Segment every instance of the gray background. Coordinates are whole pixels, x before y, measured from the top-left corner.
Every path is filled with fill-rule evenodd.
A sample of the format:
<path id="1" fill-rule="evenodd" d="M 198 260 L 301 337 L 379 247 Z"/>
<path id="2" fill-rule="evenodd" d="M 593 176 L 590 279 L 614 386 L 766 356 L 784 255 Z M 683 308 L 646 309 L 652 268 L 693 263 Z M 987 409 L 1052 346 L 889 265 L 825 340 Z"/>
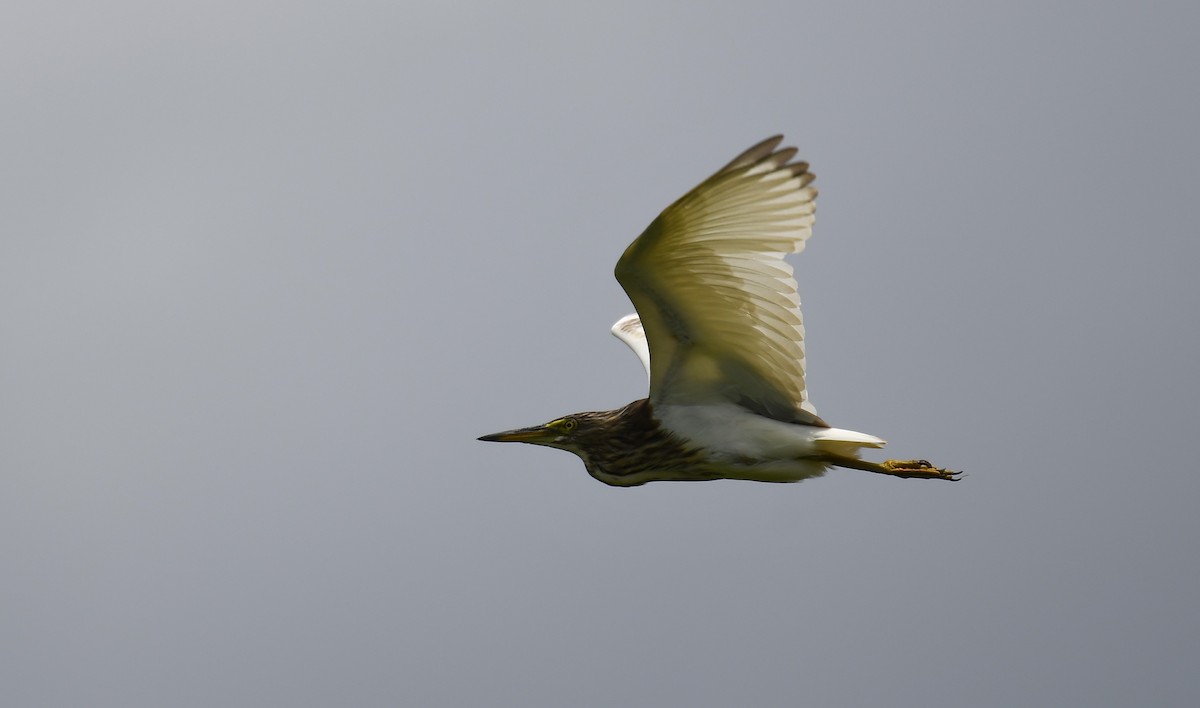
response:
<path id="1" fill-rule="evenodd" d="M 1200 702 L 1197 423 L 1197 163 L 1200 158 L 1200 23 L 1195 3 L 606 3 L 604 9 L 542 4 L 51 3 L 8 3 L 0 23 L 0 328 L 0 702 L 5 706 L 519 705 L 524 706 L 1193 706 Z M 744 148 L 776 131 L 801 148 L 822 188 L 816 234 L 796 263 L 808 325 L 810 392 L 827 421 L 888 438 L 890 457 L 924 457 L 970 474 L 961 484 L 895 480 L 847 470 L 794 486 L 727 482 L 607 489 L 564 452 L 475 442 L 479 434 L 626 403 L 645 394 L 640 364 L 606 329 L 631 308 L 610 272 L 620 252 L 663 207 Z"/>

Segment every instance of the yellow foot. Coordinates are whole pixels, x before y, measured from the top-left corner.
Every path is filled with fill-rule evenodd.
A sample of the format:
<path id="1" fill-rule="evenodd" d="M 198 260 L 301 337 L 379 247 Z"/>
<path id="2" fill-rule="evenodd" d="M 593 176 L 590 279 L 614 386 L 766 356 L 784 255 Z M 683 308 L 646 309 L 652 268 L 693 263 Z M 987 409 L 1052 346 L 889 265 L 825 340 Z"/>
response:
<path id="1" fill-rule="evenodd" d="M 934 467 L 927 460 L 886 460 L 881 464 L 886 470 L 886 474 L 904 478 L 935 479 L 941 479 L 959 482 L 961 473 Z"/>

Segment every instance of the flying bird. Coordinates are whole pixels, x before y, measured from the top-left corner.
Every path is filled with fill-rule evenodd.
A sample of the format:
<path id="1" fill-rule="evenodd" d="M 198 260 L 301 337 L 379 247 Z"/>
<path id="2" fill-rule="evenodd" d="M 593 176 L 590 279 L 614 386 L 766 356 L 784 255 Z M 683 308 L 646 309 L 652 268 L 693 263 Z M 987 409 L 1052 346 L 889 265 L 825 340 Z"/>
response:
<path id="1" fill-rule="evenodd" d="M 611 331 L 637 354 L 649 376 L 649 396 L 612 411 L 575 413 L 535 426 L 482 436 L 482 441 L 521 442 L 567 450 L 580 457 L 591 476 L 608 485 L 628 487 L 655 481 L 734 479 L 768 482 L 794 482 L 824 474 L 830 467 L 850 468 L 905 478 L 957 480 L 960 474 L 917 460 L 864 461 L 858 456 L 863 448 L 881 448 L 886 441 L 871 435 L 830 426 L 816 414 L 805 389 L 804 332 L 795 277 L 784 255 L 802 250 L 814 224 L 816 189 L 807 163 L 794 160 L 796 148 L 778 148 L 783 136 L 774 136 L 751 147 L 664 210 L 623 253 L 614 274 L 637 310 L 614 324 Z"/>

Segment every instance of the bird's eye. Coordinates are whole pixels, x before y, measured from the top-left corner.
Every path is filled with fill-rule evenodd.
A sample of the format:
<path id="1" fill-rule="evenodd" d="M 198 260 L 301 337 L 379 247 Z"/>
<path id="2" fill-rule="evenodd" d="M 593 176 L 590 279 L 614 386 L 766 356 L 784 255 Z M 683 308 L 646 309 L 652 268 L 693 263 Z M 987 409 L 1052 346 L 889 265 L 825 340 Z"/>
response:
<path id="1" fill-rule="evenodd" d="M 577 428 L 578 422 L 573 418 L 567 418 L 562 421 L 561 428 L 564 432 L 569 433 L 573 432 Z"/>

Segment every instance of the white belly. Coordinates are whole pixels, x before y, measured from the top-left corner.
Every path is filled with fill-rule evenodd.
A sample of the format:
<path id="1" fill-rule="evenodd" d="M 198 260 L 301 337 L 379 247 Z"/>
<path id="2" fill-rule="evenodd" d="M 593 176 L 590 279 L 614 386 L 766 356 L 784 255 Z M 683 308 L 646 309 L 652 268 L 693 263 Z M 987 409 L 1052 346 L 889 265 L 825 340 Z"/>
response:
<path id="1" fill-rule="evenodd" d="M 727 456 L 731 460 L 754 460 L 764 464 L 773 461 L 789 461 L 830 453 L 854 455 L 859 447 L 881 447 L 886 443 L 877 437 L 848 430 L 787 423 L 757 415 L 733 403 L 679 406 L 663 405 L 654 410 L 664 428 L 717 456 Z"/>

